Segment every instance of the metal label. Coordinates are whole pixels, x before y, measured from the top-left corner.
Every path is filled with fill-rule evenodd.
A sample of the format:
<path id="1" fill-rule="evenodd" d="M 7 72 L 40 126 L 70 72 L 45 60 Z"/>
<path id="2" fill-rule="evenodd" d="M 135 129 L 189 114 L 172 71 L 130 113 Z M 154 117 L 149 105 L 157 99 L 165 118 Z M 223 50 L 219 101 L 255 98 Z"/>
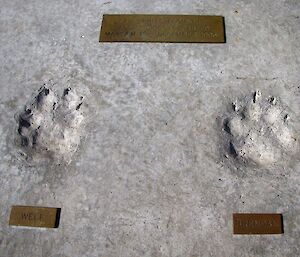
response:
<path id="1" fill-rule="evenodd" d="M 61 208 L 38 207 L 30 206 L 12 206 L 11 212 L 10 215 L 9 225 L 16 226 L 42 227 L 49 228 L 58 228 L 59 224 Z"/>
<path id="2" fill-rule="evenodd" d="M 281 234 L 284 232 L 283 229 L 283 219 L 282 214 L 249 214 L 251 213 L 244 214 L 237 213 L 233 214 L 233 233 L 236 234 Z"/>
<path id="3" fill-rule="evenodd" d="M 117 15 L 107 14 L 103 16 L 99 42 L 153 42 L 186 43 L 225 43 L 225 25 L 223 16 L 211 16 L 189 15 L 159 15 L 129 14 L 125 15 L 121 14 Z"/>

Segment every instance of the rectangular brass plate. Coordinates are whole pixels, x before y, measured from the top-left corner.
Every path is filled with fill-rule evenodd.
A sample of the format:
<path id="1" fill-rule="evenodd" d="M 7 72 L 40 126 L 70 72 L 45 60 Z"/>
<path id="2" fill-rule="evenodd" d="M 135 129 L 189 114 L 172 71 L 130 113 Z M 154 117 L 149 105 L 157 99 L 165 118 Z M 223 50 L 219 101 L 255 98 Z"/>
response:
<path id="1" fill-rule="evenodd" d="M 103 18 L 99 42 L 163 42 L 186 43 L 225 43 L 225 33 L 224 16 L 211 16 L 189 15 L 154 15 L 134 14 L 120 15 L 105 14 Z"/>
<path id="2" fill-rule="evenodd" d="M 243 214 L 239 213 L 235 213 L 234 215 L 233 213 L 233 233 L 236 234 L 282 234 L 283 232 L 283 219 L 281 214 L 253 214 L 247 213 Z"/>
<path id="3" fill-rule="evenodd" d="M 12 206 L 11 212 L 10 215 L 9 225 L 18 226 L 42 227 L 49 228 L 56 228 L 59 226 L 59 222 L 61 209 L 59 208 L 40 207 L 28 206 Z"/>

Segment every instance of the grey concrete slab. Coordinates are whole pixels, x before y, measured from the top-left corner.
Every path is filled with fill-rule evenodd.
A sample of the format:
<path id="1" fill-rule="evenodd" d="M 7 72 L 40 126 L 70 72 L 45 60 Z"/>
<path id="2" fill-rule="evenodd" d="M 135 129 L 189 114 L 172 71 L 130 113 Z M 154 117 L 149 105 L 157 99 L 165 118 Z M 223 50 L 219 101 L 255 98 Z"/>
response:
<path id="1" fill-rule="evenodd" d="M 27 1 L 1 0 L 0 19 L 0 89 L 1 95 L 0 110 L 0 256 L 95 257 L 132 256 L 175 257 L 234 257 L 295 257 L 300 255 L 300 167 L 296 157 L 279 165 L 255 167 L 239 163 L 230 156 L 226 158 L 226 143 L 222 121 L 230 112 L 234 101 L 250 96 L 256 90 L 260 90 L 264 97 L 275 96 L 289 111 L 292 121 L 299 122 L 300 84 L 300 2 L 296 0 L 237 1 L 157 0 L 105 0 L 83 1 L 73 0 Z M 49 160 L 36 163 L 25 160 L 15 142 L 17 125 L 14 116 L 44 83 L 52 83 L 59 94 L 68 86 L 87 91 L 85 105 L 89 111 L 81 143 L 70 164 L 58 164 Z M 223 15 L 226 21 L 227 44 L 190 44 L 98 43 L 101 19 L 103 13 L 145 13 Z M 232 231 L 232 212 L 278 212 L 284 215 L 285 234 L 273 236 L 233 236 Z M 9 227 L 8 220 L 11 204 L 62 207 L 60 228 L 50 230 Z M 295 135 L 299 139 L 299 129 Z"/>

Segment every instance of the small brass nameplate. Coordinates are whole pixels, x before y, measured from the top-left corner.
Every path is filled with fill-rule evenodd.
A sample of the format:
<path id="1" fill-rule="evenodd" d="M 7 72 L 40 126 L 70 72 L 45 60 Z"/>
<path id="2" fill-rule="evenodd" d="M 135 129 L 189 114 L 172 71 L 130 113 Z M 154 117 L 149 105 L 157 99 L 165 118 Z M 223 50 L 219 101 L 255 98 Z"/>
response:
<path id="1" fill-rule="evenodd" d="M 59 208 L 40 207 L 28 206 L 12 206 L 11 212 L 10 215 L 9 225 L 16 226 L 42 227 L 49 228 L 58 228 L 59 224 L 60 215 L 61 209 Z"/>
<path id="2" fill-rule="evenodd" d="M 240 213 L 236 213 L 234 214 L 233 215 L 233 233 L 236 234 L 280 234 L 284 233 L 283 228 L 283 218 L 281 214 L 254 214 L 246 213 L 244 214 Z"/>
<path id="3" fill-rule="evenodd" d="M 125 15 L 121 14 L 117 15 L 107 14 L 103 16 L 99 42 L 158 42 L 181 43 L 225 43 L 225 25 L 223 16 L 211 16 L 189 15 L 155 15 L 133 14 L 129 14 Z"/>

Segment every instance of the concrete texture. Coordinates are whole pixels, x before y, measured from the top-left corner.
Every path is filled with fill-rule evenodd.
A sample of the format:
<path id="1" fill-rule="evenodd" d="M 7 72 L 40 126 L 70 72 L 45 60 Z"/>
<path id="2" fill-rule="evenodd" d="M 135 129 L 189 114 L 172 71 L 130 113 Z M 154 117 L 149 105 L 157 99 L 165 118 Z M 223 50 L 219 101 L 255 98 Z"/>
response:
<path id="1" fill-rule="evenodd" d="M 1 107 L 0 118 L 0 256 L 73 257 L 151 256 L 156 257 L 257 257 L 295 257 L 300 255 L 300 166 L 296 158 L 277 167 L 251 167 L 226 158 L 226 142 L 223 129 L 223 120 L 232 110 L 232 102 L 250 95 L 258 89 L 265 96 L 275 96 L 295 114 L 294 119 L 299 121 L 300 83 L 300 2 L 296 0 L 278 0 L 254 1 L 180 0 L 68 1 L 57 0 L 45 1 L 30 0 L 23 2 L 12 0 L 1 0 L 0 19 L 0 73 Z M 23 160 L 21 152 L 16 146 L 15 137 L 17 128 L 14 116 L 37 89 L 50 80 L 62 90 L 68 85 L 88 89 L 91 93 L 85 100 L 92 113 L 82 142 L 69 165 L 57 165 L 50 161 L 37 165 Z M 226 16 L 227 43 L 219 45 L 201 44 L 188 44 L 98 43 L 101 18 L 103 13 L 153 13 L 212 14 Z M 285 234 L 276 236 L 233 236 L 232 231 L 232 212 L 278 212 L 284 215 Z M 59 229 L 28 229 L 8 226 L 10 207 L 15 204 L 62 207 L 61 222 Z"/>

